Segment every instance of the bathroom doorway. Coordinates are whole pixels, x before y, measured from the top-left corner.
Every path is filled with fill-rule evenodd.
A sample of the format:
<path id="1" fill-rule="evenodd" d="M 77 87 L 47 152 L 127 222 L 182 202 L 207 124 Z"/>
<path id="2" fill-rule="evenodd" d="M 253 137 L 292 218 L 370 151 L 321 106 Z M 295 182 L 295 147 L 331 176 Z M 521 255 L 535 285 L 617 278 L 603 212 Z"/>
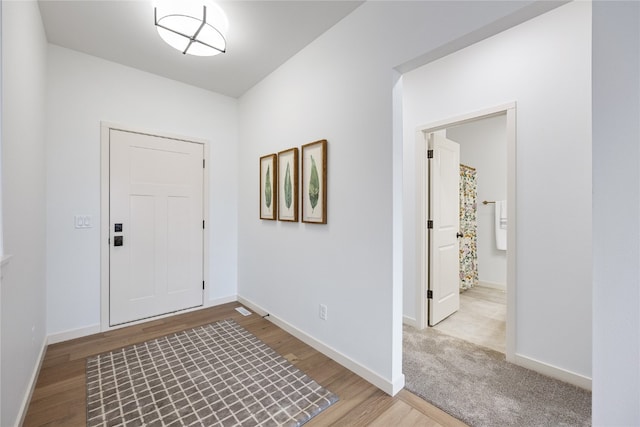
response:
<path id="1" fill-rule="evenodd" d="M 427 226 L 429 219 L 429 163 L 426 159 L 429 135 L 437 132 L 460 144 L 461 181 L 468 187 L 463 192 L 461 223 L 458 239 L 461 265 L 459 281 L 461 285 L 460 309 L 433 327 L 442 332 L 505 353 L 510 360 L 515 350 L 515 304 L 508 304 L 515 299 L 515 103 L 423 127 L 418 132 L 418 144 L 423 146 L 425 161 L 418 164 L 418 177 L 422 178 L 418 191 L 419 203 L 428 205 L 418 212 L 419 223 L 426 225 L 418 230 L 422 237 L 420 275 L 420 284 L 418 288 L 417 328 L 427 327 L 430 287 L 429 240 L 431 231 Z"/>
<path id="2" fill-rule="evenodd" d="M 460 304 L 458 310 L 433 327 L 441 332 L 504 353 L 506 349 L 506 312 L 507 250 L 506 233 L 508 224 L 507 197 L 507 154 L 506 113 L 448 127 L 442 131 L 448 140 L 456 142 L 460 148 L 459 187 L 459 278 Z"/>

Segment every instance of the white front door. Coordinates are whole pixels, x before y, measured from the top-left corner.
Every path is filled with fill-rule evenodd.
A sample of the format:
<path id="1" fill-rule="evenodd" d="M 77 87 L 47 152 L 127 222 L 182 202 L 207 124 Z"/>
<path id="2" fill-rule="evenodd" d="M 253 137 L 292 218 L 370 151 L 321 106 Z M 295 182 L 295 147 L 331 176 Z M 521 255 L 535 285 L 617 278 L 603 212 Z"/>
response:
<path id="1" fill-rule="evenodd" d="M 428 307 L 428 325 L 433 326 L 459 309 L 459 245 L 457 235 L 459 231 L 459 165 L 460 151 L 459 144 L 445 138 L 442 134 L 432 133 L 429 137 L 429 177 L 429 217 L 432 222 L 429 227 L 429 240 Z"/>
<path id="2" fill-rule="evenodd" d="M 110 187 L 109 216 L 110 229 L 109 274 L 109 324 L 112 326 L 203 305 L 203 170 L 204 144 L 165 138 L 132 132 L 109 129 L 109 183 Z"/>

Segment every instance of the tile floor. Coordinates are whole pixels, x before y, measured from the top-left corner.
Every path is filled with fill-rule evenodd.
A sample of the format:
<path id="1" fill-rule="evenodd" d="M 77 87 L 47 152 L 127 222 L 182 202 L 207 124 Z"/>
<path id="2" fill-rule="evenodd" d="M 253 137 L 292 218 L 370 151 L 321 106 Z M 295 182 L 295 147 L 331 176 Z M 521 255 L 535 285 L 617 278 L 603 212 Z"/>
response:
<path id="1" fill-rule="evenodd" d="M 434 328 L 441 332 L 475 344 L 487 347 L 505 354 L 506 306 L 506 292 L 501 290 L 477 286 L 460 294 L 460 310 L 437 324 Z"/>

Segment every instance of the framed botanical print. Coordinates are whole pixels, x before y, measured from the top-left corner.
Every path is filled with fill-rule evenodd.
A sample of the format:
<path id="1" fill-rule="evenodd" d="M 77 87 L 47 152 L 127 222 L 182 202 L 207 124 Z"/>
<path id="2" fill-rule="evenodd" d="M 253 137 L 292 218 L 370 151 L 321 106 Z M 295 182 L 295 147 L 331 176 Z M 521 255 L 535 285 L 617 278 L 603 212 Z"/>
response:
<path id="1" fill-rule="evenodd" d="M 327 223 L 327 140 L 320 140 L 302 146 L 302 186 L 302 222 L 325 224 Z"/>
<path id="2" fill-rule="evenodd" d="M 260 158 L 260 219 L 272 220 L 276 220 L 277 204 L 277 154 L 270 154 Z"/>
<path id="3" fill-rule="evenodd" d="M 298 222 L 298 148 L 293 148 L 278 153 L 278 168 L 277 172 L 278 180 L 278 185 L 277 190 L 279 195 L 278 200 L 278 219 L 281 221 Z"/>

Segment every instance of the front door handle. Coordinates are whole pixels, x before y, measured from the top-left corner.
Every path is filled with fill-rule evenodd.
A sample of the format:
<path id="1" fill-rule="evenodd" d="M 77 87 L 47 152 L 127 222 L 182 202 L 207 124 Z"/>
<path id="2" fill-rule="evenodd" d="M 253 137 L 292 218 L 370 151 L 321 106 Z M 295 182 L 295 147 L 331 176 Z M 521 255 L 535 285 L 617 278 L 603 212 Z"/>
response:
<path id="1" fill-rule="evenodd" d="M 123 246 L 123 236 L 114 236 L 114 246 Z"/>
<path id="2" fill-rule="evenodd" d="M 463 237 L 463 234 L 460 232 L 459 231 L 456 235 L 457 238 L 459 238 Z"/>

